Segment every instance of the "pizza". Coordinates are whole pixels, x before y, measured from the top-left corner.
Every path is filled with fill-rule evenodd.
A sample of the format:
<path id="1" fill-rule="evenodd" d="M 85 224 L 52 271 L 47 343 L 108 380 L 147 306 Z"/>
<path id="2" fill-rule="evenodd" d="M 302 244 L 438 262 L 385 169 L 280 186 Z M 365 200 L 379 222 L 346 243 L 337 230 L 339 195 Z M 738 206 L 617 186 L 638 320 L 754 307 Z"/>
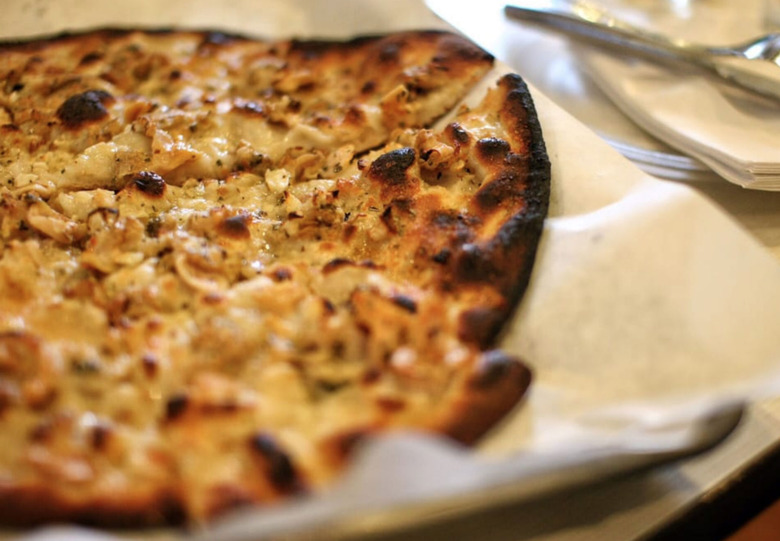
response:
<path id="1" fill-rule="evenodd" d="M 492 57 L 462 37 L 445 32 L 415 31 L 337 41 L 265 41 L 213 32 L 108 29 L 0 45 L 0 432 L 0 522 L 11 526 L 65 521 L 116 527 L 206 522 L 240 507 L 263 505 L 318 491 L 336 478 L 360 443 L 378 434 L 401 430 L 426 430 L 472 445 L 521 401 L 532 377 L 528 366 L 494 346 L 527 286 L 548 205 L 550 166 L 531 95 L 521 77 L 509 73 L 493 82 L 479 104 L 457 105 L 494 65 Z"/>

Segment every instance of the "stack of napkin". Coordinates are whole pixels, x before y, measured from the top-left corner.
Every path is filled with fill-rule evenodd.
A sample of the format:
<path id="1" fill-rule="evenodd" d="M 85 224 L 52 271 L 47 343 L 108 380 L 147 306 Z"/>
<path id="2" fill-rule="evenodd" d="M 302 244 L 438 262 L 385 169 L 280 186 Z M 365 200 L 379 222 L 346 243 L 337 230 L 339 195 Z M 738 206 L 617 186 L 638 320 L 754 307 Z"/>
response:
<path id="1" fill-rule="evenodd" d="M 586 70 L 598 85 L 625 114 L 646 130 L 675 148 L 698 159 L 726 179 L 747 188 L 767 190 L 780 190 L 780 102 L 773 103 L 730 88 L 712 79 L 691 70 L 676 69 L 630 58 L 620 58 L 590 49 L 580 48 L 578 54 Z M 649 3 L 603 0 L 600 3 L 619 16 L 638 26 L 690 41 L 714 45 L 723 45 L 747 40 L 764 32 L 761 0 L 696 2 L 663 2 L 667 7 L 648 9 Z"/>

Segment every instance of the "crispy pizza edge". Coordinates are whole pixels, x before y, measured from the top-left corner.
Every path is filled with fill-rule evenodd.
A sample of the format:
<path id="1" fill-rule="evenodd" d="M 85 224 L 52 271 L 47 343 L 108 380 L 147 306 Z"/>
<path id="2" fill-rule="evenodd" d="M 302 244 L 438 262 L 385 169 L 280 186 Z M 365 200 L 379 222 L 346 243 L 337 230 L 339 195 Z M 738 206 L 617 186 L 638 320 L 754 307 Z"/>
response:
<path id="1" fill-rule="evenodd" d="M 524 199 L 524 206 L 506 221 L 488 243 L 493 245 L 490 266 L 498 271 L 495 286 L 505 300 L 503 306 L 484 309 L 478 307 L 473 315 L 462 319 L 462 334 L 467 335 L 483 349 L 483 353 L 473 373 L 460 384 L 459 390 L 431 425 L 432 429 L 465 444 L 474 444 L 522 401 L 533 379 L 532 370 L 524 360 L 494 348 L 518 306 L 529 285 L 549 206 L 551 179 L 551 166 L 543 136 L 541 124 L 528 86 L 519 75 L 511 73 L 503 76 L 498 83 L 505 93 L 501 114 L 511 137 L 526 149 L 524 168 L 528 175 L 522 175 Z"/>

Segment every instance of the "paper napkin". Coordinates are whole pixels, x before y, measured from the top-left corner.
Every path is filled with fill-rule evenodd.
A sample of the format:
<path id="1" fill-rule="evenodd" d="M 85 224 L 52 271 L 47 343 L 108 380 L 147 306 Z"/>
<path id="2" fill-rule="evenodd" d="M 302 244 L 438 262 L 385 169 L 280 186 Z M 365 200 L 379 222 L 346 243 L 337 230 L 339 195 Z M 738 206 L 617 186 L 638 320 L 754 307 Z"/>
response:
<path id="1" fill-rule="evenodd" d="M 780 103 L 772 103 L 726 86 L 702 74 L 682 68 L 672 68 L 630 58 L 624 58 L 587 48 L 580 48 L 576 53 L 587 71 L 598 85 L 626 115 L 646 130 L 675 148 L 702 161 L 727 180 L 747 188 L 780 191 Z M 761 0 L 748 0 L 738 3 L 722 0 L 707 2 L 628 2 L 624 0 L 602 0 L 599 4 L 632 23 L 647 29 L 662 32 L 673 37 L 709 45 L 725 45 L 747 41 L 763 32 Z"/>

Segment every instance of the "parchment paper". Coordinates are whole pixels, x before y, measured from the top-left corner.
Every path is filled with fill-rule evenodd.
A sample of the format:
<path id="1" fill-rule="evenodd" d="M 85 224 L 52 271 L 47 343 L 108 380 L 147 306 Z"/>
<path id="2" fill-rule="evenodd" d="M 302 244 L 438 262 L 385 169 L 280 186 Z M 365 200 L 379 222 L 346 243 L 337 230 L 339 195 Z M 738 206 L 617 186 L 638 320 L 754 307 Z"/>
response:
<path id="1" fill-rule="evenodd" d="M 719 440 L 732 428 L 744 401 L 780 393 L 780 263 L 726 216 L 686 187 L 651 179 L 538 92 L 533 91 L 553 167 L 552 203 L 530 288 L 502 341 L 504 348 L 527 359 L 536 377 L 529 398 L 473 452 L 426 435 L 408 434 L 380 439 L 366 447 L 342 480 L 321 495 L 277 507 L 230 517 L 202 531 L 186 534 L 197 539 L 259 539 L 286 534 L 346 537 L 394 528 L 511 498 L 531 498 L 545 491 L 595 479 L 698 450 Z M 4 5 L 0 33 L 7 38 L 111 24 L 218 28 L 269 37 L 289 36 L 340 37 L 408 28 L 443 27 L 418 1 L 235 1 L 227 5 L 208 1 L 13 0 Z M 78 537 L 83 529 L 36 531 L 29 539 L 63 539 L 68 531 Z M 476 101 L 505 68 L 500 65 L 470 97 Z M 158 532 L 155 538 L 178 538 L 179 532 Z M 96 540 L 108 535 L 92 532 Z"/>

